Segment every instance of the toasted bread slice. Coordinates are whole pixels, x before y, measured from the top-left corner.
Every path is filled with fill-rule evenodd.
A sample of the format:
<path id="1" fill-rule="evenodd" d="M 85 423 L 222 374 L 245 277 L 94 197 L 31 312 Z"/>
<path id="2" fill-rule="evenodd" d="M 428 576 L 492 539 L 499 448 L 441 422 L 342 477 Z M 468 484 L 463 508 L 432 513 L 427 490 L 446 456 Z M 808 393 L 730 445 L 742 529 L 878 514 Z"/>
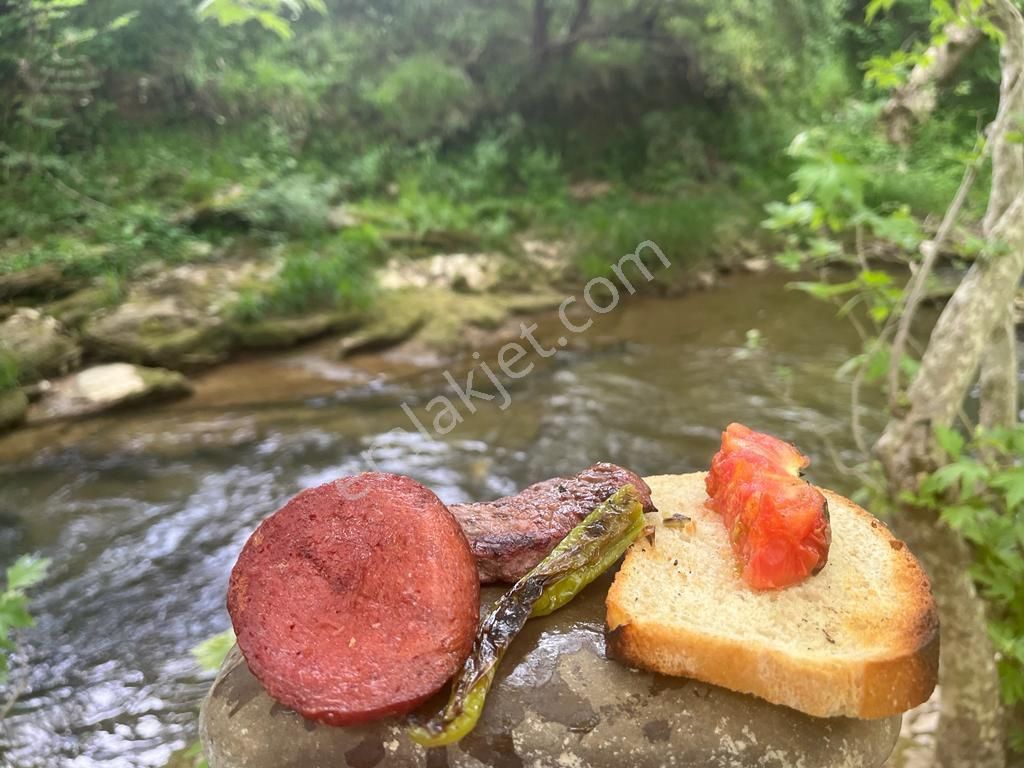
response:
<path id="1" fill-rule="evenodd" d="M 609 653 L 632 665 L 669 675 L 687 676 L 746 693 L 817 716 L 884 717 L 905 711 L 928 699 L 936 683 L 939 649 L 937 614 L 928 579 L 915 557 L 881 522 L 849 500 L 824 489 L 830 511 L 832 542 L 827 564 L 820 573 L 795 586 L 776 591 L 755 592 L 742 581 L 723 521 L 705 505 L 704 473 L 647 477 L 653 500 L 664 520 L 681 513 L 692 520 L 687 525 L 658 525 L 653 542 L 642 538 L 629 549 L 606 599 Z"/>

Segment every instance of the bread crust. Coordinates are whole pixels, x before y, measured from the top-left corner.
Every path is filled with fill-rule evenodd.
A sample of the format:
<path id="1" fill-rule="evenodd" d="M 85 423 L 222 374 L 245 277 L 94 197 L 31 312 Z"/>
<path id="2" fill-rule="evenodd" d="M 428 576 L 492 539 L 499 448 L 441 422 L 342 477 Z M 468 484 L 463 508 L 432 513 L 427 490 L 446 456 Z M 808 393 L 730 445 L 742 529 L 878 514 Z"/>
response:
<path id="1" fill-rule="evenodd" d="M 892 548 L 892 575 L 895 587 L 904 597 L 895 632 L 887 632 L 884 652 L 863 659 L 798 657 L 761 643 L 754 644 L 713 632 L 714 628 L 670 626 L 631 613 L 624 597 L 633 560 L 647 556 L 644 542 L 633 545 L 606 598 L 609 653 L 630 665 L 669 675 L 690 677 L 752 695 L 816 716 L 847 716 L 868 719 L 887 717 L 907 710 L 928 699 L 937 681 L 939 650 L 938 615 L 926 573 L 911 552 L 886 526 L 857 505 L 832 491 L 822 490 L 833 509 L 841 505 L 867 522 L 880 540 L 878 545 Z M 703 482 L 703 473 L 695 473 L 680 482 Z"/>

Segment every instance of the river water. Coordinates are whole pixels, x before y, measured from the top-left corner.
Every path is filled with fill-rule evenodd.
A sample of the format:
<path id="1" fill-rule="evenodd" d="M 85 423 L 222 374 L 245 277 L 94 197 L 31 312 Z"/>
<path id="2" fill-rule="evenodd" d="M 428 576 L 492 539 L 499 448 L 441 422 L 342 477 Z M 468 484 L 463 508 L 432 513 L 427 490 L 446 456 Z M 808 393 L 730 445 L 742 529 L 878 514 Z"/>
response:
<path id="1" fill-rule="evenodd" d="M 195 398 L 178 404 L 18 433 L 0 442 L 0 561 L 9 563 L 18 552 L 36 551 L 54 559 L 50 577 L 33 595 L 38 624 L 23 637 L 25 690 L 3 727 L 0 758 L 6 765 L 129 768 L 163 765 L 172 751 L 194 740 L 197 707 L 210 681 L 190 660 L 189 648 L 229 625 L 223 602 L 229 569 L 253 526 L 301 488 L 368 468 L 361 453 L 375 442 L 378 468 L 412 475 L 450 502 L 496 497 L 557 473 L 573 473 L 598 459 L 619 463 L 646 475 L 705 468 L 727 423 L 735 420 L 786 437 L 812 455 L 811 480 L 851 493 L 855 482 L 835 469 L 833 454 L 850 463 L 856 458 L 848 421 L 849 386 L 836 380 L 835 369 L 858 350 L 857 336 L 832 308 L 785 288 L 784 277 L 735 275 L 714 290 L 672 299 L 628 297 L 550 357 L 508 387 L 508 408 L 477 399 L 475 415 L 459 401 L 429 357 L 412 348 L 340 363 L 330 361 L 326 346 L 232 364 L 201 376 Z M 430 428 L 430 399 L 443 392 L 459 404 L 463 421 L 444 436 L 417 432 L 402 407 L 403 402 Z M 535 337 L 552 347 L 562 330 L 554 315 L 541 317 Z M 881 412 L 867 402 L 864 417 L 868 431 L 880 427 Z"/>

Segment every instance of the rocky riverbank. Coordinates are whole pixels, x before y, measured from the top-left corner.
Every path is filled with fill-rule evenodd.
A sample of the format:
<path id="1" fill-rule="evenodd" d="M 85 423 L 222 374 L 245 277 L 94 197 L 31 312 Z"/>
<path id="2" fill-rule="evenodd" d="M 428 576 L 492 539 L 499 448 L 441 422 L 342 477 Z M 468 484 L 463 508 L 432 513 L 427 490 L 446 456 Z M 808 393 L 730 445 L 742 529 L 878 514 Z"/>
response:
<path id="1" fill-rule="evenodd" d="M 415 357 L 434 366 L 453 360 L 469 349 L 488 345 L 515 317 L 558 307 L 564 296 L 583 287 L 559 243 L 525 240 L 514 258 L 501 253 L 441 253 L 419 258 L 395 256 L 375 271 L 373 296 L 362 305 L 333 308 L 311 307 L 307 312 L 247 316 L 237 310 L 242 297 L 273 283 L 281 266 L 272 259 L 235 259 L 168 267 L 156 262 L 147 266 L 116 291 L 99 279 L 91 282 L 70 280 L 50 265 L 0 276 L 0 363 L 8 372 L 8 385 L 0 397 L 0 431 L 92 416 L 111 410 L 189 396 L 194 391 L 190 377 L 203 370 L 241 356 L 288 349 L 316 339 L 330 346 L 326 356 L 341 360 L 402 345 Z M 699 273 L 689 283 L 708 287 L 715 281 L 713 273 Z"/>

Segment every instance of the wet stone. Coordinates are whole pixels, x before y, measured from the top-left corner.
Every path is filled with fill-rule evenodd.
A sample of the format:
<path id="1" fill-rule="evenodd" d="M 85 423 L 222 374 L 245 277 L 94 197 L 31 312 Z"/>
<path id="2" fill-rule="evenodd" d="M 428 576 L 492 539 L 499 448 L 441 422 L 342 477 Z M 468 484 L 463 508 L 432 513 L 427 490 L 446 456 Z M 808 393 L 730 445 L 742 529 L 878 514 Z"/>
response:
<path id="1" fill-rule="evenodd" d="M 158 368 L 151 368 L 124 363 L 112 363 L 88 368 L 70 376 L 54 381 L 30 414 L 30 422 L 82 417 L 121 407 L 171 400 L 189 395 L 193 391 L 190 382 L 179 372 Z"/>
<path id="2" fill-rule="evenodd" d="M 338 728 L 314 724 L 274 702 L 251 674 L 237 648 L 229 654 L 202 708 L 200 731 L 210 768 L 389 768 L 417 766 L 421 768 L 525 768 L 559 766 L 584 768 L 670 766 L 755 766 L 769 768 L 800 765 L 827 768 L 876 768 L 884 764 L 899 733 L 900 717 L 873 721 L 840 718 L 818 719 L 747 696 L 689 680 L 664 677 L 630 669 L 605 657 L 603 630 L 603 599 L 608 585 L 606 580 L 594 584 L 578 599 L 555 615 L 530 622 L 502 664 L 479 726 L 458 745 L 426 751 L 405 737 L 402 722 L 392 719 L 361 727 Z M 484 606 L 498 593 L 485 589 Z"/>

